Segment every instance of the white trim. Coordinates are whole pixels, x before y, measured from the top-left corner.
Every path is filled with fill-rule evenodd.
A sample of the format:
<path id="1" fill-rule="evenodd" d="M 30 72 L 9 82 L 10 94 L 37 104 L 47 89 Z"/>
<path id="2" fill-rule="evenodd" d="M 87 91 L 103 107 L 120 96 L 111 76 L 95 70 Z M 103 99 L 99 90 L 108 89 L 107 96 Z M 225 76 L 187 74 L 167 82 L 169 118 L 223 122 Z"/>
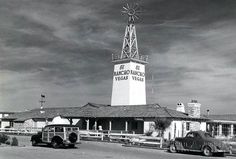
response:
<path id="1" fill-rule="evenodd" d="M 236 124 L 236 121 L 222 120 L 209 120 L 211 121 L 207 121 L 207 123 L 232 123 Z"/>

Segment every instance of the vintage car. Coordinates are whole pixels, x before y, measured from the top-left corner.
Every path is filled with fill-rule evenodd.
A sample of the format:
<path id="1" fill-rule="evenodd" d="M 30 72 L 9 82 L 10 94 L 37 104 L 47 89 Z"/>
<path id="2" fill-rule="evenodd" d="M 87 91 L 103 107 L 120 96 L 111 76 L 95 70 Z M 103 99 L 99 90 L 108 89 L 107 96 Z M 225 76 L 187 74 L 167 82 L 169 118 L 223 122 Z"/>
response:
<path id="1" fill-rule="evenodd" d="M 172 152 L 193 151 L 191 152 L 202 152 L 204 156 L 210 156 L 214 153 L 216 153 L 220 155 L 221 156 L 225 156 L 225 153 L 231 153 L 231 151 L 230 146 L 225 144 L 221 141 L 212 137 L 209 133 L 202 131 L 193 131 L 188 133 L 187 133 L 186 137 L 180 138 L 175 138 L 175 140 L 171 141 L 169 147 L 169 151 Z"/>
<path id="2" fill-rule="evenodd" d="M 55 125 L 49 125 L 45 126 L 42 130 L 42 132 L 39 132 L 31 137 L 32 146 L 35 146 L 42 143 L 47 143 L 45 144 L 51 145 L 55 148 L 60 148 L 58 147 L 65 146 L 74 147 L 79 141 L 79 128 L 76 126 L 64 124 L 60 124 Z"/>

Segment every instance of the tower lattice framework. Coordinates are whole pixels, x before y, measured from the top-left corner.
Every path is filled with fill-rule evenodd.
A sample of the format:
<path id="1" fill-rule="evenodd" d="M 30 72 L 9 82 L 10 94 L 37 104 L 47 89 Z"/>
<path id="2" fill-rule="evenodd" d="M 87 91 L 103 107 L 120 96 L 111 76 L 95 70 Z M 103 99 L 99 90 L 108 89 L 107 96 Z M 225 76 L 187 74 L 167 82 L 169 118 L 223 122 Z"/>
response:
<path id="1" fill-rule="evenodd" d="M 126 26 L 126 27 L 123 43 L 121 54 L 121 58 L 139 58 L 139 56 L 137 40 L 135 25 L 132 23 L 131 23 Z"/>

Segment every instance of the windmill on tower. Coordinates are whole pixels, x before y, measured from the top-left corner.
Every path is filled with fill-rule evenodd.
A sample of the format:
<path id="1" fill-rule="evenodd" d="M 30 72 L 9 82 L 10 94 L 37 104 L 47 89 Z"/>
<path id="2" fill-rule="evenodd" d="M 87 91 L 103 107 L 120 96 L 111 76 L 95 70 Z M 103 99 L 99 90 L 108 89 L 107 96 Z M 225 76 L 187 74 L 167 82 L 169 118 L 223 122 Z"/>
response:
<path id="1" fill-rule="evenodd" d="M 143 55 L 139 54 L 138 47 L 136 31 L 135 24 L 135 20 L 139 18 L 137 14 L 140 13 L 139 6 L 136 4 L 131 5 L 127 4 L 123 7 L 122 13 L 128 16 L 128 22 L 125 29 L 125 33 L 123 41 L 122 49 L 120 54 L 112 54 L 112 62 L 114 63 L 113 84 L 111 103 L 112 106 L 119 105 L 139 105 L 146 104 L 146 96 L 145 73 L 145 64 L 147 64 L 148 57 Z"/>

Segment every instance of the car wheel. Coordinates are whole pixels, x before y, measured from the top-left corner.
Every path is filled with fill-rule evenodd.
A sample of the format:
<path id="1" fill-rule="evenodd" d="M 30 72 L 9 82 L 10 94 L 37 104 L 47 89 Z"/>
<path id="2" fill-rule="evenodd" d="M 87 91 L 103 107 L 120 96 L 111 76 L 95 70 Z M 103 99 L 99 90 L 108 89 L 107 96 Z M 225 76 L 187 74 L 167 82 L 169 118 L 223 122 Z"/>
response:
<path id="1" fill-rule="evenodd" d="M 56 148 L 54 149 L 59 148 L 59 143 L 57 141 L 53 140 L 51 144 L 53 148 Z"/>
<path id="2" fill-rule="evenodd" d="M 37 144 L 36 140 L 32 140 L 32 146 L 36 146 Z"/>
<path id="3" fill-rule="evenodd" d="M 206 156 L 211 156 L 212 155 L 211 148 L 209 146 L 205 146 L 203 150 L 203 155 Z"/>
<path id="4" fill-rule="evenodd" d="M 75 143 L 77 141 L 77 137 L 78 138 L 76 133 L 72 133 L 70 134 L 69 135 L 69 140 L 71 143 Z"/>
<path id="5" fill-rule="evenodd" d="M 174 144 L 175 143 L 170 144 L 169 151 L 169 152 L 173 153 L 177 152 L 176 149 L 175 145 Z"/>

